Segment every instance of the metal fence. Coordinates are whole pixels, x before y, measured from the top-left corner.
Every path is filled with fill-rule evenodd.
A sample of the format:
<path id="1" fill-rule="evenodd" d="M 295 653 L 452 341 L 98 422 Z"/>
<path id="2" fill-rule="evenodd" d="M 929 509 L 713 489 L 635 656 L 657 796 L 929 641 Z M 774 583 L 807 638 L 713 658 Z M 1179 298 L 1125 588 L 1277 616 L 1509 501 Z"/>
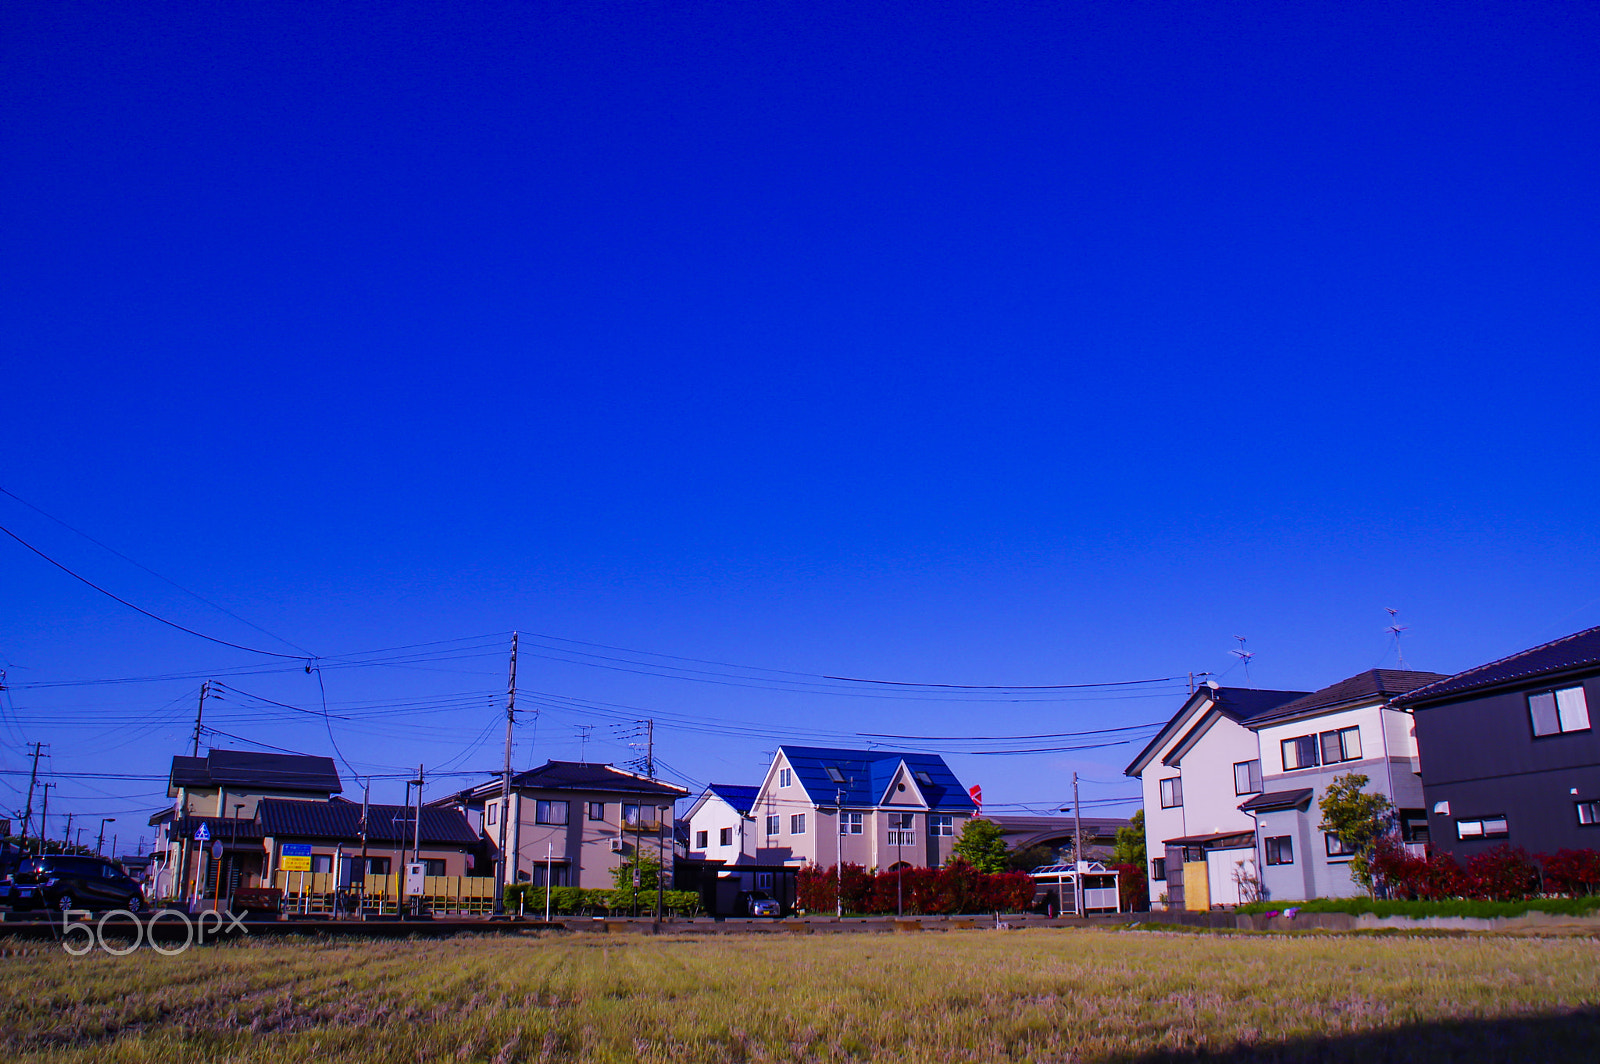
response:
<path id="1" fill-rule="evenodd" d="M 399 892 L 402 885 L 394 876 L 371 876 L 363 884 L 340 891 L 334 874 L 278 870 L 274 886 L 283 891 L 282 911 L 294 913 L 333 914 L 336 904 L 341 911 L 351 911 L 358 906 L 363 911 L 385 914 L 397 913 L 412 900 Z M 482 916 L 493 911 L 496 891 L 493 877 L 429 876 L 424 879 L 423 901 L 428 911 Z"/>

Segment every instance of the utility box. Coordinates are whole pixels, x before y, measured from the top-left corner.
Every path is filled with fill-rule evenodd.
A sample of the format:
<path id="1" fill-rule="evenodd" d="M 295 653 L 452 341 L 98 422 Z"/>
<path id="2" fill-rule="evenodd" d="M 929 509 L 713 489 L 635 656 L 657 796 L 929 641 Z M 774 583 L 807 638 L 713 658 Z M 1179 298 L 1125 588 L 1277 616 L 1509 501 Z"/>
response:
<path id="1" fill-rule="evenodd" d="M 419 897 L 425 895 L 425 865 L 419 861 L 406 864 L 405 888 L 404 892 L 406 897 Z"/>

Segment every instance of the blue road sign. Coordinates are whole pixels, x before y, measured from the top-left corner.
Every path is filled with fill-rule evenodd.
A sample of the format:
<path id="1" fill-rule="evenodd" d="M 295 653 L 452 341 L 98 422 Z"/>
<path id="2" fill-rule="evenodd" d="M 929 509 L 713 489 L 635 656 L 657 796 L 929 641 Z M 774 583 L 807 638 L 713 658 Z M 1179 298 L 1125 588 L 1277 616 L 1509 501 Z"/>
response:
<path id="1" fill-rule="evenodd" d="M 193 837 L 196 842 L 204 842 L 210 840 L 210 834 L 206 824 L 203 821 L 196 830 Z"/>

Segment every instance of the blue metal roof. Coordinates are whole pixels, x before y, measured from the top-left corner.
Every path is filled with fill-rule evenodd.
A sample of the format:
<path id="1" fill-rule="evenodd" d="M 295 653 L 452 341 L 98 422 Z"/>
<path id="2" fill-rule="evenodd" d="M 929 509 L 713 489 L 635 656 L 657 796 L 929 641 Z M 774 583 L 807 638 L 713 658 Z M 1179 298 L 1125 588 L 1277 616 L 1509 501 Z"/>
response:
<path id="1" fill-rule="evenodd" d="M 712 783 L 706 788 L 721 799 L 736 811 L 742 814 L 748 814 L 754 803 L 760 788 L 753 786 Z"/>
<path id="2" fill-rule="evenodd" d="M 976 807 L 962 784 L 938 755 L 877 750 L 855 750 L 782 745 L 780 749 L 811 801 L 819 805 L 832 805 L 842 789 L 846 806 L 878 806 L 903 761 L 913 774 L 925 774 L 926 780 L 918 778 L 916 782 L 931 810 L 974 811 Z M 832 767 L 844 778 L 843 782 L 835 780 L 829 771 Z"/>

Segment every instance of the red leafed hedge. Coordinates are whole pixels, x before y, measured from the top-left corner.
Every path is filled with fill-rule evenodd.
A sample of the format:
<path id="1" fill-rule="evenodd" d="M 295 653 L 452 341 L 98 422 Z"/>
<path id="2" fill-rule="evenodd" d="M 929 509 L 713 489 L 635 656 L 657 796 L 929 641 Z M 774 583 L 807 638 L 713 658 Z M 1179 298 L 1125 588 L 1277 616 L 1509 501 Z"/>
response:
<path id="1" fill-rule="evenodd" d="M 1462 867 L 1448 854 L 1434 852 L 1425 857 L 1411 855 L 1392 837 L 1379 840 L 1373 852 L 1371 863 L 1376 882 L 1381 883 L 1391 897 L 1404 900 L 1436 900 L 1458 898 L 1512 901 L 1549 893 L 1584 895 L 1600 892 L 1600 850 L 1560 850 L 1556 854 L 1531 857 L 1522 848 L 1502 845 L 1475 855 Z"/>
<path id="2" fill-rule="evenodd" d="M 846 863 L 843 867 L 807 865 L 797 873 L 799 907 L 814 912 L 834 912 L 842 882 L 845 911 L 861 913 L 892 913 L 898 911 L 918 915 L 1021 911 L 1031 903 L 1035 887 L 1033 879 L 1025 873 L 987 874 L 960 860 L 940 868 L 909 868 L 872 874 L 859 865 Z"/>

